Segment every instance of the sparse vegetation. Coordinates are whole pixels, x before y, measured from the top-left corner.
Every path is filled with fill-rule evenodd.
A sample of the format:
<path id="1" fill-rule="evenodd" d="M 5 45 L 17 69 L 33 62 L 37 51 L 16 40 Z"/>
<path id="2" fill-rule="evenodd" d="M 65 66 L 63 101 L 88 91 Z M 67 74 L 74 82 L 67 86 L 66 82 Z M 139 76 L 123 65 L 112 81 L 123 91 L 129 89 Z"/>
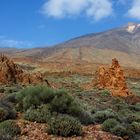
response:
<path id="1" fill-rule="evenodd" d="M 66 136 L 64 137 L 75 135 L 81 135 L 82 133 L 82 126 L 79 121 L 74 118 L 67 115 L 59 115 L 56 117 L 51 119 L 49 123 L 49 126 L 47 131 L 48 133 L 60 136 Z"/>
<path id="2" fill-rule="evenodd" d="M 47 87 L 43 85 L 25 87 L 24 89 L 16 87 L 4 87 L 1 89 L 4 93 L 6 92 L 5 96 L 0 101 L 0 120 L 2 123 L 9 119 L 16 119 L 16 114 L 15 108 L 21 116 L 19 117 L 27 121 L 29 124 L 33 122 L 40 123 L 42 126 L 45 122 L 48 126 L 47 132 L 54 135 L 64 136 L 65 137 L 75 135 L 82 135 L 82 125 L 95 124 L 101 124 L 103 130 L 118 136 L 122 137 L 126 136 L 132 139 L 136 140 L 140 138 L 139 133 L 139 125 L 140 121 L 139 114 L 139 103 L 132 105 L 127 104 L 122 98 L 110 96 L 110 93 L 106 90 L 99 90 L 94 88 L 90 91 L 83 91 L 76 85 L 85 81 L 78 81 L 78 77 L 76 74 L 76 78 L 72 77 L 66 78 L 72 85 L 72 87 L 68 87 L 64 84 L 67 89 L 65 90 L 58 90 Z M 8 135 L 1 134 L 0 139 L 5 140 L 13 140 L 11 134 L 6 134 Z M 59 77 L 58 83 L 63 82 L 64 78 Z M 76 81 L 71 82 L 71 79 L 76 80 Z M 78 126 L 74 125 L 78 123 Z"/>
<path id="3" fill-rule="evenodd" d="M 110 132 L 112 128 L 113 128 L 117 125 L 119 125 L 119 122 L 115 119 L 108 119 L 104 121 L 102 125 L 102 129 L 105 131 L 106 131 Z"/>
<path id="4" fill-rule="evenodd" d="M 112 128 L 111 132 L 116 135 L 119 136 L 123 137 L 128 135 L 127 131 L 125 127 L 121 125 L 119 125 L 115 126 L 114 128 Z"/>
<path id="5" fill-rule="evenodd" d="M 50 110 L 49 110 L 47 105 L 42 105 L 40 106 L 36 109 L 31 109 L 31 108 L 26 111 L 24 117 L 25 119 L 31 121 L 41 123 L 45 123 L 49 122 L 50 118 L 51 120 L 51 115 Z"/>
<path id="6" fill-rule="evenodd" d="M 118 119 L 118 114 L 112 110 L 110 109 L 106 109 L 108 110 L 98 111 L 94 114 L 94 119 L 96 123 L 103 123 L 105 120 L 113 118 L 116 119 Z"/>
<path id="7" fill-rule="evenodd" d="M 29 87 L 28 87 L 19 92 L 16 96 L 16 97 L 18 101 L 18 106 L 19 110 L 24 111 L 29 110 L 27 109 L 34 107 L 32 108 L 36 108 L 41 105 L 46 103 L 46 104 L 48 103 L 54 98 L 56 91 L 46 86 L 31 86 Z"/>
<path id="8" fill-rule="evenodd" d="M 0 102 L 0 122 L 5 120 L 8 119 L 12 119 L 16 118 L 16 112 L 12 107 L 10 103 L 9 103 L 5 100 L 1 99 Z"/>
<path id="9" fill-rule="evenodd" d="M 140 122 L 132 122 L 131 125 L 131 127 L 130 127 L 132 131 L 136 133 L 136 134 L 140 133 Z"/>
<path id="10" fill-rule="evenodd" d="M 35 87 L 29 87 L 26 89 L 17 94 L 18 104 L 19 109 L 25 111 L 27 111 L 25 115 L 25 117 L 26 119 L 35 121 L 35 116 L 36 118 L 36 120 L 40 118 L 41 119 L 41 114 L 45 116 L 47 112 L 40 110 L 39 109 L 38 107 L 43 104 L 47 104 L 49 106 L 50 112 L 55 112 L 63 114 L 67 114 L 71 116 L 76 117 L 80 122 L 84 124 L 88 124 L 93 123 L 93 120 L 90 113 L 84 109 L 80 103 L 76 102 L 74 98 L 68 94 L 67 93 L 66 91 L 62 90 L 54 90 L 50 88 L 43 86 L 37 86 Z M 37 120 L 40 121 L 42 121 L 41 120 Z M 40 111 L 40 115 L 39 114 Z"/>
<path id="11" fill-rule="evenodd" d="M 0 129 L 1 135 L 4 135 L 2 136 L 7 135 L 8 135 L 12 137 L 17 136 L 15 135 L 20 134 L 21 131 L 19 127 L 15 122 L 16 121 L 11 120 L 7 120 L 0 123 Z"/>

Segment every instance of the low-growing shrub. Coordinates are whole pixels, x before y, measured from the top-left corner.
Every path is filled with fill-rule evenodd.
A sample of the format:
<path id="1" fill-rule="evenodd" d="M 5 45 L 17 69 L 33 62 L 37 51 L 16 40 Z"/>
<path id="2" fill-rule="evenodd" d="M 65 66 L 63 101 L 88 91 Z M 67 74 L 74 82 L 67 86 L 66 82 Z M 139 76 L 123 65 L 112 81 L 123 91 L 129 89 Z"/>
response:
<path id="1" fill-rule="evenodd" d="M 42 104 L 46 104 L 49 106 L 51 113 L 54 112 L 60 113 L 63 114 L 67 114 L 76 118 L 79 119 L 80 122 L 84 124 L 89 124 L 93 123 L 93 118 L 91 117 L 91 113 L 87 112 L 85 108 L 80 104 L 78 100 L 77 101 L 65 91 L 63 90 L 55 90 L 47 87 L 41 86 L 38 86 L 34 87 L 29 87 L 26 89 L 24 89 L 20 94 L 19 92 L 17 96 L 18 102 L 18 107 L 19 107 L 21 111 L 27 111 L 25 115 L 25 118 L 34 121 L 36 120 L 32 118 L 41 118 L 38 112 L 40 110 L 36 111 L 35 109 L 36 109 Z M 30 108 L 34 108 L 34 110 L 30 110 L 32 109 Z"/>
<path id="2" fill-rule="evenodd" d="M 136 122 L 132 122 L 132 124 L 130 126 L 131 130 L 137 134 L 140 133 L 140 123 Z"/>
<path id="3" fill-rule="evenodd" d="M 0 107 L 0 122 L 6 120 L 6 119 L 8 115 L 7 109 L 6 111 L 5 109 Z"/>
<path id="4" fill-rule="evenodd" d="M 0 123 L 0 129 L 1 135 L 8 135 L 12 137 L 17 136 L 15 135 L 20 134 L 21 131 L 19 126 L 17 125 L 15 121 L 11 120 L 7 120 Z"/>
<path id="5" fill-rule="evenodd" d="M 136 114 L 131 114 L 129 115 L 125 118 L 125 122 L 128 123 L 136 122 L 140 122 L 140 116 Z"/>
<path id="6" fill-rule="evenodd" d="M 56 117 L 51 119 L 49 123 L 48 122 L 48 127 L 47 132 L 50 134 L 52 134 L 60 136 L 66 136 L 64 137 L 75 135 L 81 135 L 82 133 L 82 127 L 79 121 L 74 118 L 67 115 L 59 115 Z"/>
<path id="7" fill-rule="evenodd" d="M 112 128 L 113 128 L 120 123 L 115 119 L 108 119 L 104 121 L 102 125 L 102 130 L 110 132 Z"/>
<path id="8" fill-rule="evenodd" d="M 24 119 L 28 120 L 33 122 L 44 123 L 48 122 L 50 120 L 51 116 L 50 110 L 49 110 L 47 105 L 43 105 L 41 106 L 40 106 L 36 109 L 29 109 L 25 112 Z"/>
<path id="9" fill-rule="evenodd" d="M 108 110 L 98 111 L 93 115 L 94 117 L 95 122 L 98 123 L 102 123 L 106 120 L 111 118 L 118 119 L 118 114 L 112 110 L 110 109 L 106 109 Z"/>
<path id="10" fill-rule="evenodd" d="M 68 114 L 78 119 L 81 123 L 86 125 L 91 124 L 95 123 L 94 122 L 93 118 L 90 112 L 89 112 L 82 106 L 83 105 L 79 103 L 78 100 L 74 100 L 69 107 L 67 111 L 67 115 Z"/>
<path id="11" fill-rule="evenodd" d="M 104 96 L 110 96 L 110 91 L 106 89 L 104 90 L 99 94 L 102 94 Z"/>
<path id="12" fill-rule="evenodd" d="M 0 100 L 0 122 L 5 120 L 8 119 L 12 119 L 16 118 L 16 112 L 8 102 L 4 100 Z"/>
<path id="13" fill-rule="evenodd" d="M 13 104 L 17 103 L 16 97 L 16 93 L 12 93 L 8 95 L 5 97 L 5 100 L 8 102 L 15 103 Z"/>
<path id="14" fill-rule="evenodd" d="M 67 112 L 69 107 L 70 107 L 74 100 L 73 98 L 66 93 L 64 92 L 61 92 L 57 93 L 53 99 L 50 104 L 51 106 L 51 110 L 54 111 L 61 113 L 66 113 Z"/>
<path id="15" fill-rule="evenodd" d="M 35 107 L 36 108 L 42 104 L 49 103 L 54 97 L 54 93 L 55 95 L 56 91 L 48 87 L 44 86 L 32 86 L 28 87 L 24 89 L 16 95 L 16 97 L 18 101 L 18 109 L 22 111 L 25 111 L 32 107 Z"/>
<path id="16" fill-rule="evenodd" d="M 53 111 L 54 113 L 54 111 L 59 113 L 68 114 L 78 119 L 82 124 L 87 124 L 85 125 L 93 123 L 93 118 L 92 118 L 90 113 L 86 111 L 82 105 L 74 100 L 74 98 L 73 98 L 67 94 L 65 93 L 66 94 L 62 93 L 60 93 L 56 95 L 50 104 L 52 112 Z"/>
<path id="17" fill-rule="evenodd" d="M 129 108 L 131 110 L 136 111 L 140 111 L 140 103 L 138 103 L 134 105 L 130 105 Z"/>
<path id="18" fill-rule="evenodd" d="M 128 135 L 125 127 L 121 125 L 119 125 L 115 126 L 115 127 L 111 129 L 111 132 L 116 135 L 119 136 L 123 137 Z"/>

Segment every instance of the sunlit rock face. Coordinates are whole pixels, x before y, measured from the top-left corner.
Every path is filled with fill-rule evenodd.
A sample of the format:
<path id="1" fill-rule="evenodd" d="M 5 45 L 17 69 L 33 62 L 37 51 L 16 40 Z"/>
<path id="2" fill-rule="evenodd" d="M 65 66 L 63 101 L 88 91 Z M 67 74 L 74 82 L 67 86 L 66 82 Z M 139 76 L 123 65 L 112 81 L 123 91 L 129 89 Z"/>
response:
<path id="1" fill-rule="evenodd" d="M 106 68 L 102 66 L 98 69 L 97 74 L 96 83 L 97 81 L 97 86 L 100 88 L 105 88 L 110 90 L 112 95 L 115 96 L 119 96 L 126 97 L 130 95 L 132 95 L 132 94 L 128 89 L 125 78 L 124 73 L 120 66 L 118 61 L 116 60 L 118 59 L 112 59 L 112 65 L 110 67 Z"/>
<path id="2" fill-rule="evenodd" d="M 1 55 L 0 58 L 0 84 L 6 84 L 4 85 L 13 84 L 19 84 L 23 85 L 34 84 L 45 83 L 47 82 L 43 80 L 43 76 L 42 74 L 38 72 L 39 73 L 35 73 L 31 74 L 23 71 L 20 67 L 7 57 L 3 55 Z"/>

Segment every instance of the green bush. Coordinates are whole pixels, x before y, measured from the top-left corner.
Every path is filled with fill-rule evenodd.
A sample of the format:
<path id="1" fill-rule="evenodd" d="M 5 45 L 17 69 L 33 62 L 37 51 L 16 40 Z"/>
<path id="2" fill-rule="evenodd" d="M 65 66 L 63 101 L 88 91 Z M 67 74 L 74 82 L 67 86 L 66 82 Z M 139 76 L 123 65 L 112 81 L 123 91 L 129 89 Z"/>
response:
<path id="1" fill-rule="evenodd" d="M 28 109 L 32 107 L 35 107 L 36 108 L 42 104 L 49 103 L 54 97 L 54 93 L 55 95 L 56 91 L 48 87 L 44 86 L 31 86 L 29 87 L 28 87 L 24 89 L 16 95 L 16 97 L 18 101 L 18 109 L 22 111 L 26 111 Z"/>
<path id="2" fill-rule="evenodd" d="M 113 128 L 120 123 L 115 119 L 108 119 L 104 121 L 102 125 L 102 130 L 110 132 L 112 128 Z"/>
<path id="3" fill-rule="evenodd" d="M 7 120 L 0 123 L 0 129 L 1 135 L 8 135 L 13 137 L 17 135 L 17 134 L 21 134 L 19 133 L 21 132 L 19 126 L 14 122 L 16 121 L 11 120 Z"/>
<path id="4" fill-rule="evenodd" d="M 110 109 L 106 109 L 108 110 L 98 111 L 93 115 L 94 117 L 95 122 L 98 123 L 102 123 L 106 120 L 111 118 L 118 119 L 118 114 L 112 110 Z"/>
<path id="5" fill-rule="evenodd" d="M 106 89 L 104 90 L 100 93 L 100 94 L 104 96 L 110 96 L 110 91 Z"/>
<path id="6" fill-rule="evenodd" d="M 140 122 L 140 116 L 136 114 L 130 114 L 125 118 L 125 122 L 128 123 L 136 122 Z"/>
<path id="7" fill-rule="evenodd" d="M 136 111 L 140 111 L 140 103 L 138 103 L 134 105 L 130 105 L 129 108 L 131 110 Z"/>
<path id="8" fill-rule="evenodd" d="M 53 99 L 50 104 L 51 106 L 51 110 L 54 111 L 61 113 L 65 113 L 69 110 L 68 109 L 71 105 L 73 103 L 74 99 L 66 93 L 64 92 L 58 92 Z"/>
<path id="9" fill-rule="evenodd" d="M 6 120 L 6 119 L 8 115 L 7 109 L 6 111 L 5 109 L 0 107 L 0 122 Z"/>
<path id="10" fill-rule="evenodd" d="M 67 115 L 60 115 L 56 117 L 51 119 L 49 123 L 48 124 L 48 128 L 47 132 L 50 134 L 52 134 L 60 136 L 66 136 L 64 137 L 75 135 L 81 135 L 82 133 L 82 127 L 79 121 L 78 121 L 74 118 Z"/>
<path id="11" fill-rule="evenodd" d="M 130 127 L 132 131 L 138 134 L 139 132 L 140 134 L 140 123 L 136 122 L 132 122 L 131 127 Z"/>
<path id="12" fill-rule="evenodd" d="M 86 111 L 84 108 L 83 106 L 82 108 L 82 105 L 76 102 L 74 102 L 69 106 L 68 111 L 67 113 L 72 116 L 78 119 L 81 123 L 86 125 L 91 124 L 95 123 L 94 122 L 93 118 L 90 112 Z"/>
<path id="13" fill-rule="evenodd" d="M 49 110 L 47 105 L 44 105 L 40 106 L 36 109 L 31 109 L 27 110 L 24 116 L 24 119 L 28 120 L 33 122 L 44 123 L 48 122 L 50 120 L 51 116 L 50 110 Z"/>
<path id="14" fill-rule="evenodd" d="M 111 129 L 111 132 L 116 135 L 119 136 L 123 137 L 128 135 L 127 131 L 125 127 L 121 125 L 119 125 L 115 126 L 115 127 Z"/>
<path id="15" fill-rule="evenodd" d="M 61 92 L 57 94 L 56 95 L 50 104 L 51 108 L 52 111 L 55 112 L 66 114 L 68 114 L 72 116 L 77 118 L 82 124 L 89 124 L 93 123 L 93 120 L 90 113 L 85 110 L 83 106 L 82 108 L 82 105 L 74 100 L 74 98 L 65 93 L 65 94 L 62 92 Z"/>
<path id="16" fill-rule="evenodd" d="M 17 103 L 16 97 L 16 93 L 12 93 L 8 95 L 5 97 L 5 100 L 8 102 L 14 103 Z"/>
<path id="17" fill-rule="evenodd" d="M 12 108 L 11 103 L 10 105 L 7 101 L 3 100 L 0 100 L 0 122 L 5 120 L 8 119 L 12 119 L 16 118 L 16 111 Z"/>
<path id="18" fill-rule="evenodd" d="M 29 87 L 24 89 L 24 90 L 17 94 L 18 104 L 18 106 L 19 110 L 24 111 L 27 111 L 26 115 L 26 118 L 30 118 L 32 120 L 38 113 L 37 114 L 36 110 L 28 111 L 27 110 L 31 108 L 33 108 L 35 109 L 42 104 L 48 104 L 51 112 L 55 112 L 63 114 L 67 114 L 74 117 L 78 118 L 83 124 L 88 124 L 93 123 L 93 120 L 90 113 L 86 111 L 82 105 L 66 92 L 67 91 L 61 90 L 55 90 L 47 87 L 41 86 L 36 86 L 34 87 Z M 40 119 L 40 116 L 39 117 Z"/>

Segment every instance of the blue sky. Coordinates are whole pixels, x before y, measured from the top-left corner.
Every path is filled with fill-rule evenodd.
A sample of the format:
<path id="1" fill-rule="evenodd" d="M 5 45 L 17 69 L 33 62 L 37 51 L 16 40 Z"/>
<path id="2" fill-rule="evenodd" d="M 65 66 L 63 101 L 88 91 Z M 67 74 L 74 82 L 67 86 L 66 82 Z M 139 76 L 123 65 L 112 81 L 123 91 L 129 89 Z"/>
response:
<path id="1" fill-rule="evenodd" d="M 70 39 L 79 36 L 90 33 L 100 32 L 127 24 L 127 22 L 140 22 L 140 0 L 0 0 L 0 46 L 3 47 L 20 47 L 20 48 L 24 47 L 28 48 L 32 47 L 47 46 L 53 45 Z"/>

